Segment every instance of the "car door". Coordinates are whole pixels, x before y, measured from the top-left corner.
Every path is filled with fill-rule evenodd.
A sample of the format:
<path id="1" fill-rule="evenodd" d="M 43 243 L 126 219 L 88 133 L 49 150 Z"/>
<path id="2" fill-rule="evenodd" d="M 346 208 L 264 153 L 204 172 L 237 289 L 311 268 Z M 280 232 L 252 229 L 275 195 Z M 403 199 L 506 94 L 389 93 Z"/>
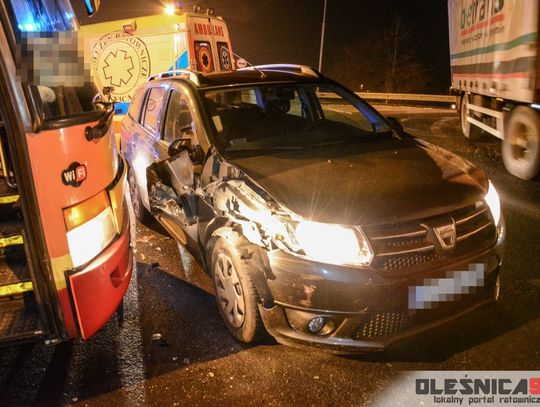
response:
<path id="1" fill-rule="evenodd" d="M 186 98 L 179 90 L 174 89 L 170 91 L 161 129 L 161 136 L 159 141 L 160 159 L 150 166 L 147 171 L 148 187 L 151 209 L 166 229 L 182 243 L 186 244 L 189 237 L 196 238 L 197 234 L 195 225 L 197 216 L 197 200 L 195 194 L 197 166 L 193 163 L 193 157 L 199 145 L 193 112 Z"/>
<path id="2" fill-rule="evenodd" d="M 165 88 L 161 87 L 152 87 L 147 89 L 144 97 L 141 111 L 132 117 L 135 124 L 132 124 L 128 130 L 129 134 L 125 141 L 124 154 L 134 171 L 134 175 L 138 190 L 144 205 L 148 209 L 150 209 L 148 194 L 146 173 L 149 166 L 153 163 L 166 157 L 166 153 L 159 145 L 162 112 L 167 92 Z"/>

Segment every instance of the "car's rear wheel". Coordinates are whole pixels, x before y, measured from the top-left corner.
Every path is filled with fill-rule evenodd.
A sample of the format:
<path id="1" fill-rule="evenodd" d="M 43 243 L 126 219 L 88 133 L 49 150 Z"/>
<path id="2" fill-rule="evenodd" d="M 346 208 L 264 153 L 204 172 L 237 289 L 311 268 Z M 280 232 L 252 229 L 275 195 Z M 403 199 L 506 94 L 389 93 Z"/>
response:
<path id="1" fill-rule="evenodd" d="M 128 181 L 130 196 L 134 214 L 136 219 L 140 222 L 146 222 L 150 220 L 151 216 L 147 209 L 145 208 L 139 193 L 135 176 L 133 170 L 129 168 L 128 177 Z"/>
<path id="2" fill-rule="evenodd" d="M 237 340 L 248 343 L 264 338 L 266 332 L 258 310 L 259 297 L 249 273 L 248 267 L 242 259 L 238 250 L 225 239 L 219 238 L 214 245 L 211 262 L 212 275 L 219 309 L 226 326 Z"/>

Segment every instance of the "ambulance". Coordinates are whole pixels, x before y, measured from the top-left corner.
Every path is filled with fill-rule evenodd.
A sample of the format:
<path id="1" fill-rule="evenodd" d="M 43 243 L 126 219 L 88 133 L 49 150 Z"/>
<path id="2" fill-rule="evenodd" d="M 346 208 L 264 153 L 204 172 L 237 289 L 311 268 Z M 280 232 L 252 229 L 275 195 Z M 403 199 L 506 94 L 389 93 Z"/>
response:
<path id="1" fill-rule="evenodd" d="M 178 9 L 167 8 L 167 13 L 136 18 L 129 20 L 119 20 L 82 26 L 80 33 L 83 39 L 82 45 L 84 49 L 85 64 L 89 66 L 93 80 L 99 89 L 110 88 L 117 116 L 114 121 L 121 121 L 121 115 L 126 113 L 135 91 L 141 85 L 152 75 L 174 70 L 185 69 L 206 73 L 233 70 L 233 55 L 227 25 L 221 17 L 215 16 L 212 8 L 202 13 L 199 5 L 191 12 L 182 12 Z"/>

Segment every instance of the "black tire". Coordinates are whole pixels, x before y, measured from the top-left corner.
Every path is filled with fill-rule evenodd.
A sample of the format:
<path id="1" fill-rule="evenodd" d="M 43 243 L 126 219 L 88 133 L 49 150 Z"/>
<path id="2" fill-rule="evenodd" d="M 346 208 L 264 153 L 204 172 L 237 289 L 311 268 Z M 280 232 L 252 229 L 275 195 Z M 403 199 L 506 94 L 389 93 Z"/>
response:
<path id="1" fill-rule="evenodd" d="M 465 93 L 461 99 L 460 113 L 461 125 L 462 131 L 465 137 L 471 140 L 475 140 L 481 137 L 482 133 L 482 129 L 471 123 L 467 120 L 467 113 L 469 101 L 469 95 Z"/>
<path id="2" fill-rule="evenodd" d="M 267 334 L 260 316 L 258 306 L 260 302 L 258 294 L 249 273 L 248 266 L 241 258 L 239 251 L 225 239 L 219 237 L 213 248 L 211 260 L 211 271 L 219 310 L 227 328 L 238 341 L 249 343 L 263 339 Z"/>
<path id="3" fill-rule="evenodd" d="M 130 167 L 128 174 L 128 184 L 132 205 L 133 210 L 135 217 L 139 222 L 143 223 L 147 222 L 151 220 L 151 215 L 145 207 L 140 196 L 135 177 L 133 170 Z"/>
<path id="4" fill-rule="evenodd" d="M 540 121 L 537 113 L 532 108 L 525 106 L 517 106 L 511 112 L 506 126 L 504 138 L 502 145 L 502 152 L 504 164 L 508 172 L 524 180 L 529 180 L 535 177 L 540 171 Z"/>

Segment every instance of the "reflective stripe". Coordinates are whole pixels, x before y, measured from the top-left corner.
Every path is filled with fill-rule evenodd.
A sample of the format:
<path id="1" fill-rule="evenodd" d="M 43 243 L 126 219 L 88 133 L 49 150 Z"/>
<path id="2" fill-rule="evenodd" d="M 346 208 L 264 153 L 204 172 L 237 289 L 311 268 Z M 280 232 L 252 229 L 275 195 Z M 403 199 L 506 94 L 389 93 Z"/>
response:
<path id="1" fill-rule="evenodd" d="M 23 244 L 23 239 L 22 235 L 16 235 L 14 236 L 0 238 L 0 247 L 4 247 Z"/>
<path id="2" fill-rule="evenodd" d="M 512 49 L 519 46 L 531 43 L 535 44 L 537 37 L 537 32 L 533 32 L 514 39 L 506 43 L 500 43 L 465 51 L 460 53 L 451 54 L 450 57 L 451 60 L 490 53 L 497 51 L 503 51 Z"/>
<path id="3" fill-rule="evenodd" d="M 32 282 L 21 282 L 23 283 L 18 283 L 4 286 L 0 286 L 0 297 L 5 296 L 11 296 L 21 294 L 28 292 L 33 291 L 33 286 Z"/>
<path id="4" fill-rule="evenodd" d="M 7 204 L 17 202 L 19 198 L 19 195 L 9 195 L 11 196 L 6 196 L 0 197 L 0 204 Z"/>

